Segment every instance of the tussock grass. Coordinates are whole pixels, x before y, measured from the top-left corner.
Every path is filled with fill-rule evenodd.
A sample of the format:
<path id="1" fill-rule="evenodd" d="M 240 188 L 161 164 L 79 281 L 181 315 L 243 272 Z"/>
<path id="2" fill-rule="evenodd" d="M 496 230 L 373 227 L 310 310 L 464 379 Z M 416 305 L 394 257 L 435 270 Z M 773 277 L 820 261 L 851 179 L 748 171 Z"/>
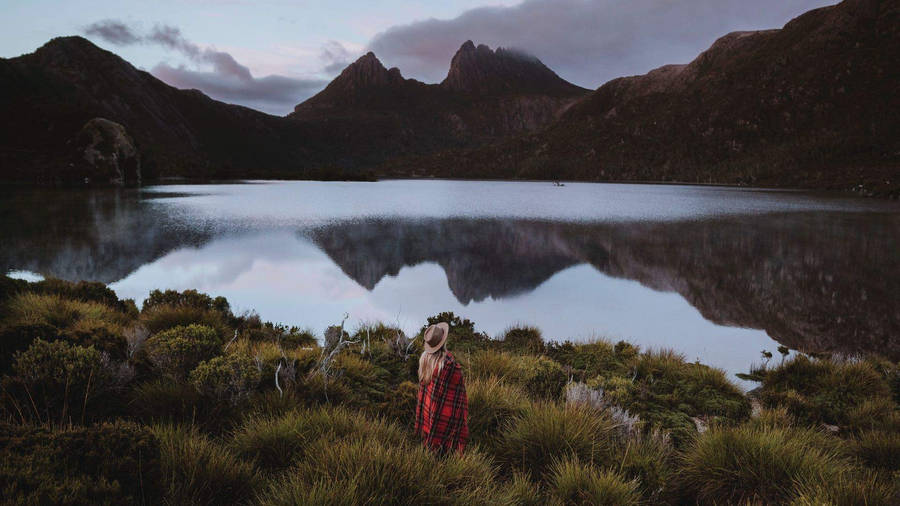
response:
<path id="1" fill-rule="evenodd" d="M 60 329 L 65 329 L 85 320 L 121 324 L 127 319 L 126 315 L 110 307 L 96 301 L 85 301 L 69 299 L 57 294 L 42 294 L 26 292 L 15 295 L 5 304 L 6 316 L 5 321 L 9 323 L 34 325 L 39 324 L 47 325 Z"/>
<path id="2" fill-rule="evenodd" d="M 280 416 L 257 416 L 247 419 L 231 436 L 230 447 L 243 458 L 252 459 L 261 468 L 269 471 L 285 469 L 304 455 L 307 447 L 313 442 L 323 438 L 331 441 L 372 438 L 387 444 L 398 445 L 409 441 L 409 434 L 397 425 L 379 418 L 368 418 L 358 412 L 342 407 L 319 407 L 317 408 L 292 411 Z"/>
<path id="3" fill-rule="evenodd" d="M 812 484 L 799 484 L 796 497 L 790 502 L 790 506 L 856 506 L 860 505 L 873 506 L 889 506 L 897 504 L 897 490 L 893 490 L 887 483 L 879 481 L 874 474 L 865 473 L 856 475 L 843 474 L 833 480 Z"/>
<path id="4" fill-rule="evenodd" d="M 618 448 L 618 425 L 604 413 L 582 406 L 566 406 L 546 402 L 531 405 L 523 416 L 513 419 L 501 432 L 496 451 L 499 460 L 507 467 L 525 472 L 538 479 L 545 479 L 554 461 L 573 458 L 603 466 L 613 465 Z"/>
<path id="5" fill-rule="evenodd" d="M 559 364 L 548 357 L 531 355 L 521 355 L 503 351 L 489 350 L 480 350 L 468 355 L 463 356 L 460 361 L 468 378 L 488 379 L 493 376 L 499 378 L 503 381 L 516 384 L 523 388 L 528 394 L 539 398 L 554 399 L 559 399 L 569 378 Z"/>
<path id="6" fill-rule="evenodd" d="M 810 429 L 800 428 L 760 428 L 748 426 L 726 428 L 713 428 L 697 438 L 682 456 L 679 477 L 682 489 L 691 499 L 707 503 L 718 502 L 741 503 L 751 502 L 778 503 L 790 501 L 795 495 L 797 485 L 814 486 L 838 479 L 844 475 L 852 475 L 856 470 L 845 456 L 826 440 L 827 436 Z"/>
<path id="7" fill-rule="evenodd" d="M 192 505 L 240 504 L 248 502 L 262 483 L 259 475 L 252 465 L 238 458 L 226 448 L 219 445 L 192 427 L 164 425 L 152 426 L 152 431 L 159 441 L 163 488 L 166 504 Z"/>
<path id="8" fill-rule="evenodd" d="M 863 431 L 851 441 L 851 447 L 854 454 L 867 466 L 888 471 L 900 471 L 900 433 L 894 431 L 876 430 Z"/>
<path id="9" fill-rule="evenodd" d="M 784 406 L 797 418 L 809 423 L 826 423 L 844 426 L 853 423 L 866 423 L 863 416 L 852 416 L 854 410 L 867 401 L 886 403 L 892 402 L 892 393 L 890 385 L 882 372 L 872 362 L 864 360 L 843 360 L 815 359 L 802 355 L 796 355 L 778 366 L 765 371 L 760 398 L 769 406 Z"/>
<path id="10" fill-rule="evenodd" d="M 640 504 L 641 498 L 636 481 L 629 481 L 614 471 L 609 470 L 603 471 L 590 464 L 585 464 L 576 460 L 566 459 L 557 462 L 551 467 L 549 481 L 551 488 L 555 496 L 567 504 L 576 505 L 595 505 L 624 506 Z"/>
<path id="11" fill-rule="evenodd" d="M 495 439 L 504 427 L 508 425 L 513 419 L 523 416 L 529 409 L 531 401 L 525 392 L 517 385 L 505 383 L 499 378 L 495 376 L 491 376 L 486 379 L 471 379 L 466 386 L 469 405 L 469 417 L 468 422 L 472 441 L 481 445 L 491 447 L 496 444 Z"/>
<path id="12" fill-rule="evenodd" d="M 281 481 L 274 482 L 266 493 L 261 496 L 259 503 L 273 505 L 306 504 L 313 500 L 326 504 L 476 504 L 494 504 L 502 494 L 495 484 L 495 471 L 489 459 L 473 451 L 462 456 L 450 454 L 442 459 L 420 446 L 392 446 L 370 438 L 333 443 L 324 439 L 314 443 L 308 451 L 317 458 L 301 460 Z"/>

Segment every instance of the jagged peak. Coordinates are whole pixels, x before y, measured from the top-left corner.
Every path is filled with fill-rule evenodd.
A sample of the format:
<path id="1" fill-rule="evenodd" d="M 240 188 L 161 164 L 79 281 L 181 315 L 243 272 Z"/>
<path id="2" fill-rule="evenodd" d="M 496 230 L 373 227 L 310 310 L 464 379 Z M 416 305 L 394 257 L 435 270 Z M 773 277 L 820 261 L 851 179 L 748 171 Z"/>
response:
<path id="1" fill-rule="evenodd" d="M 475 45 L 473 41 L 467 40 L 460 47 L 452 58 L 448 75 L 441 84 L 444 89 L 473 93 L 496 93 L 530 91 L 570 94 L 586 91 L 563 80 L 541 62 L 537 57 L 519 49 L 497 47 L 496 51 L 484 44 Z"/>

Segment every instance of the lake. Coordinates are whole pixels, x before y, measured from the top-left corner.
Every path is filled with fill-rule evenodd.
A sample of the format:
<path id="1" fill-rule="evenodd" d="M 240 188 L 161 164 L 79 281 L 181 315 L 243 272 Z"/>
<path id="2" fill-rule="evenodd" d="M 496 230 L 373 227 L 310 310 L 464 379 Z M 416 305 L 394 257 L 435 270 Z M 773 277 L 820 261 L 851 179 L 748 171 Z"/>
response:
<path id="1" fill-rule="evenodd" d="M 625 339 L 647 348 L 667 347 L 735 374 L 781 343 L 798 350 L 852 353 L 874 350 L 900 357 L 900 203 L 818 193 L 690 186 L 569 183 L 414 180 L 373 182 L 257 182 L 204 185 L 160 185 L 128 190 L 63 190 L 3 188 L 0 206 L 3 238 L 0 267 L 18 277 L 49 276 L 107 282 L 120 296 L 142 301 L 153 288 L 194 289 L 229 298 L 235 313 L 254 308 L 263 319 L 311 328 L 319 333 L 348 313 L 350 325 L 380 320 L 415 333 L 429 315 L 448 310 L 474 321 L 479 329 L 496 336 L 512 323 L 537 325 L 548 340 Z"/>

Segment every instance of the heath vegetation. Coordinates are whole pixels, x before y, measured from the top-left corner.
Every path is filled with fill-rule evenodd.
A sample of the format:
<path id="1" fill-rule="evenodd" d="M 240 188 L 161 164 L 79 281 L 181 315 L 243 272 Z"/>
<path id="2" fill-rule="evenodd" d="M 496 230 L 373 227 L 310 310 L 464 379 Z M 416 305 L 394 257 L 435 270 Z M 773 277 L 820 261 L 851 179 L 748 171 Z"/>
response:
<path id="1" fill-rule="evenodd" d="M 343 321 L 317 336 L 313 331 L 264 322 L 254 312 L 235 316 L 226 299 L 195 292 L 155 291 L 140 305 L 121 299 L 101 283 L 27 282 L 3 277 L 0 282 L 0 489 L 5 502 L 29 504 L 778 504 L 897 504 L 900 492 L 900 367 L 880 357 L 830 357 L 782 351 L 784 358 L 751 367 L 742 377 L 760 385 L 747 394 L 720 370 L 689 361 L 672 350 L 644 350 L 628 343 L 551 341 L 533 326 L 513 326 L 494 338 L 477 330 L 474 323 L 449 312 L 422 323 L 449 322 L 452 350 L 465 370 L 470 408 L 470 444 L 464 454 L 438 457 L 423 449 L 413 434 L 417 361 L 422 338 L 378 321 L 348 328 Z"/>

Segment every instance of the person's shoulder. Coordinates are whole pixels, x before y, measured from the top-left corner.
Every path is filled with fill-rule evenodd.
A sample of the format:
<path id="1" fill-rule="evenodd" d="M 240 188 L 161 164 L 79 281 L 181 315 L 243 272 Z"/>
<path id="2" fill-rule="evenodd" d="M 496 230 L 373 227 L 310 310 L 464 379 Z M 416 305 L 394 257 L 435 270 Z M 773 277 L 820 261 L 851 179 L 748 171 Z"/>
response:
<path id="1" fill-rule="evenodd" d="M 460 369 L 461 371 L 462 367 L 456 359 L 451 352 L 448 351 L 445 355 L 445 367 L 449 365 L 455 369 Z"/>

